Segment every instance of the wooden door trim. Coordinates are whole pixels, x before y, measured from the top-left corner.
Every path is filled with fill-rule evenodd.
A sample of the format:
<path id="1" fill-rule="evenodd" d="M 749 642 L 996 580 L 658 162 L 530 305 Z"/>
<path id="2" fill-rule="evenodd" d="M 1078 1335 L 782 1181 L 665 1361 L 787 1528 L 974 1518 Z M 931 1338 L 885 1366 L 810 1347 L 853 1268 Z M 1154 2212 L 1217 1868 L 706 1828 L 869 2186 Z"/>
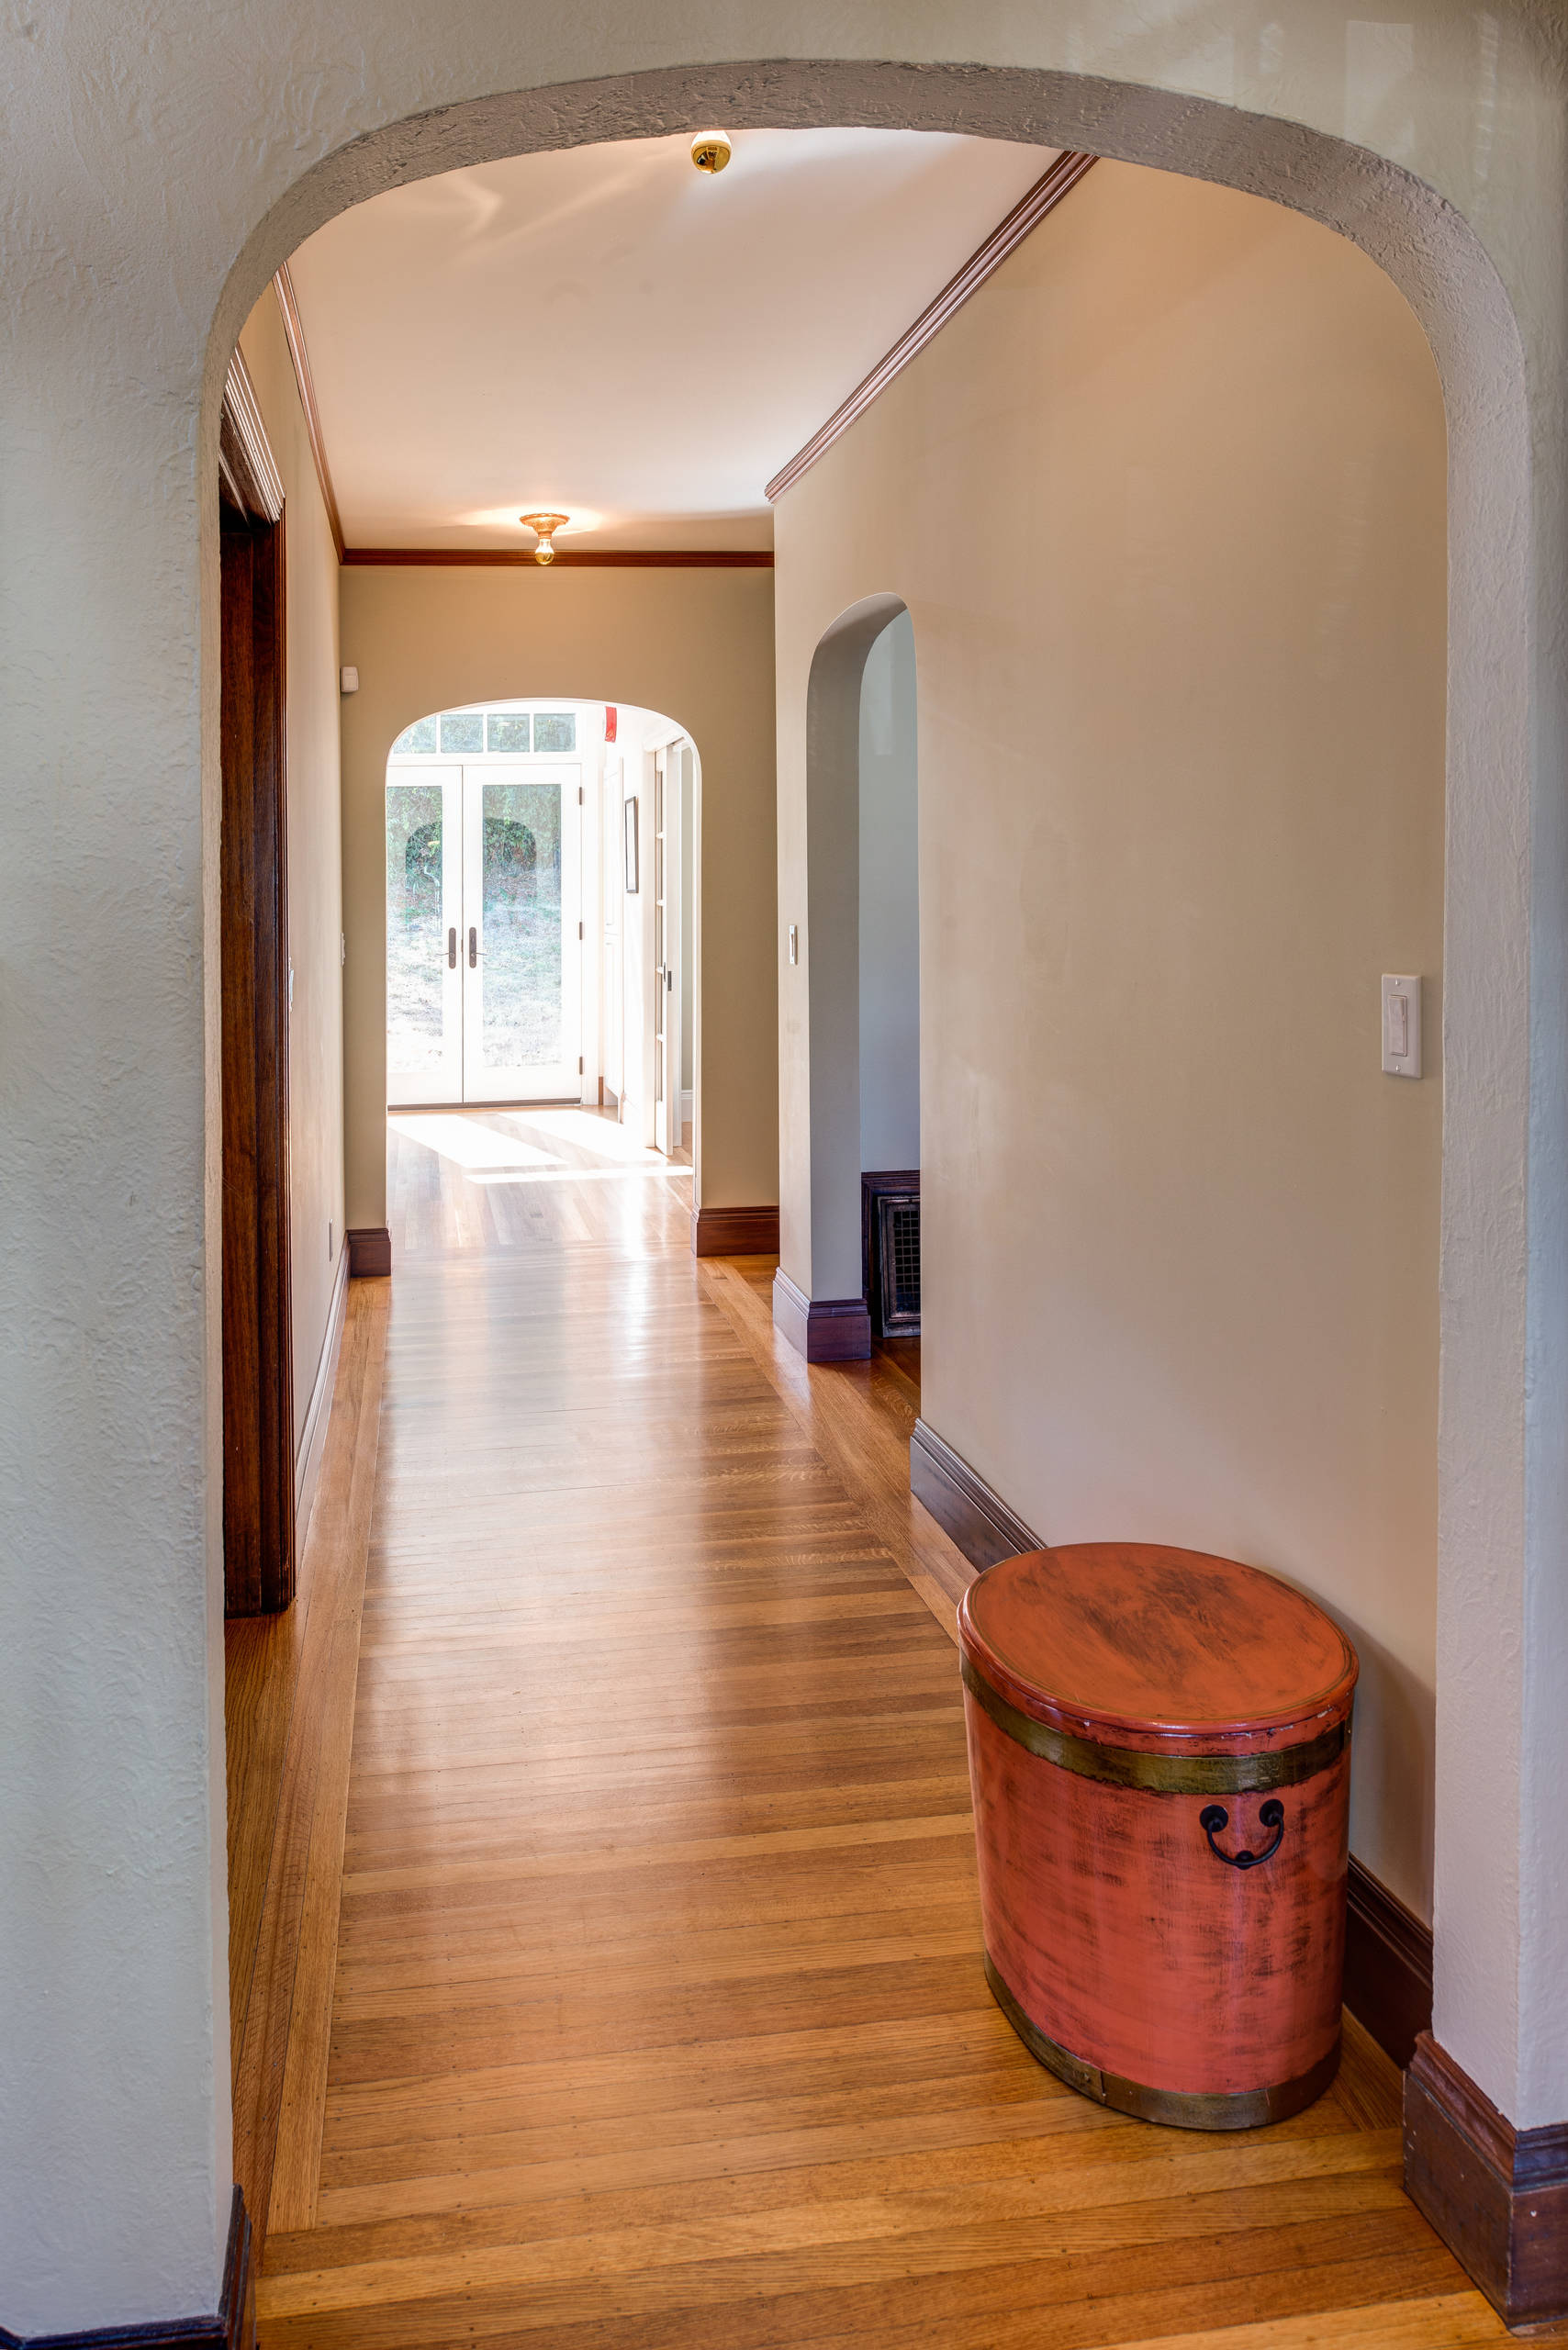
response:
<path id="1" fill-rule="evenodd" d="M 221 432 L 221 827 L 220 883 L 224 1521 L 226 1611 L 234 1616 L 274 1613 L 289 1606 L 295 1586 L 295 1469 L 289 1229 L 287 909 L 286 751 L 286 559 L 281 482 L 244 365 L 237 353 L 230 370 Z"/>

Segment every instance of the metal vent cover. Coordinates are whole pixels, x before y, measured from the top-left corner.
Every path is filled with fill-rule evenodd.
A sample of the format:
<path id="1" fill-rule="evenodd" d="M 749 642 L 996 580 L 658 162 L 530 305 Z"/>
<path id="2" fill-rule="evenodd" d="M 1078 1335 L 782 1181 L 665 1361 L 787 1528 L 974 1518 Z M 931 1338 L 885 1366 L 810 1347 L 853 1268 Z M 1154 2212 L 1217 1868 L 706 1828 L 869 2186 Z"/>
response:
<path id="1" fill-rule="evenodd" d="M 886 1192 L 877 1195 L 877 1257 L 876 1274 L 880 1326 L 883 1332 L 915 1332 L 920 1328 L 921 1306 L 920 1245 L 920 1197 L 913 1192 Z"/>

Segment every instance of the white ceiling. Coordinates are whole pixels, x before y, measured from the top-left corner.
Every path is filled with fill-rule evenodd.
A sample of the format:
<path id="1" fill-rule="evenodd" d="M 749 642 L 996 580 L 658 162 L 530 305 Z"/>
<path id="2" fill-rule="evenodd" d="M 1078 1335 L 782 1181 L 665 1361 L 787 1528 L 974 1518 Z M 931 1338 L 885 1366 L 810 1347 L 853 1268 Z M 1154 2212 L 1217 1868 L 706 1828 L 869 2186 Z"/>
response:
<path id="1" fill-rule="evenodd" d="M 832 129 L 736 132 L 730 167 L 713 179 L 693 170 L 687 136 L 610 143 L 524 157 L 439 176 L 380 196 L 340 217 L 301 247 L 291 263 L 345 536 L 350 545 L 531 546 L 520 512 L 555 508 L 575 517 L 562 546 L 769 546 L 772 524 L 763 486 L 823 422 L 1044 170 L 1056 151 L 938 133 Z"/>

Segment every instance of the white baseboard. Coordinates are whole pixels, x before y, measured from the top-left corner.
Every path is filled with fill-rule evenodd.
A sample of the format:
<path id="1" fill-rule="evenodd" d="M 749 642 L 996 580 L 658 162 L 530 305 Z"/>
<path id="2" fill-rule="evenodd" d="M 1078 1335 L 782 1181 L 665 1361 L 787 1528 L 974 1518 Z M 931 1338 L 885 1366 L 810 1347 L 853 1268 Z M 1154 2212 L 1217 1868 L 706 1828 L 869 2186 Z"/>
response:
<path id="1" fill-rule="evenodd" d="M 296 1457 L 295 1472 L 296 1557 L 302 1556 L 323 1455 L 345 1314 L 349 1271 L 349 1252 L 346 1235 L 339 1249 L 338 1265 L 319 1360 Z"/>

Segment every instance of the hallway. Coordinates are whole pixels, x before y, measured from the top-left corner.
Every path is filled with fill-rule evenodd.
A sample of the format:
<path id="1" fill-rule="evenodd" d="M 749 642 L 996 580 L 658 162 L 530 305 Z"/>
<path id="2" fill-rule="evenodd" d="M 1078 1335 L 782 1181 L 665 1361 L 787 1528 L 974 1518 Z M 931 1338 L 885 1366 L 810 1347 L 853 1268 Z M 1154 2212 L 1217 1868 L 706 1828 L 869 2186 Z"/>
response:
<path id="1" fill-rule="evenodd" d="M 330 1923 L 314 1957 L 331 2001 L 315 2103 L 294 2048 L 258 2306 L 263 2350 L 540 2342 L 594 2350 L 860 2344 L 868 2350 L 1153 2343 L 1450 2344 L 1506 2337 L 1400 2190 L 1396 2075 L 1352 2025 L 1340 2083 L 1295 2121 L 1238 2139 L 1186 2137 L 1102 2112 L 1037 2069 L 991 2003 L 981 1973 L 956 1652 L 940 1617 L 967 1570 L 906 1490 L 914 1387 L 888 1363 L 811 1371 L 773 1337 L 766 1261 L 692 1259 L 689 1181 L 586 1113 L 393 1119 L 389 1185 L 396 1281 L 353 1285 L 350 1332 L 386 1317 L 386 1352 L 333 1970 Z"/>

